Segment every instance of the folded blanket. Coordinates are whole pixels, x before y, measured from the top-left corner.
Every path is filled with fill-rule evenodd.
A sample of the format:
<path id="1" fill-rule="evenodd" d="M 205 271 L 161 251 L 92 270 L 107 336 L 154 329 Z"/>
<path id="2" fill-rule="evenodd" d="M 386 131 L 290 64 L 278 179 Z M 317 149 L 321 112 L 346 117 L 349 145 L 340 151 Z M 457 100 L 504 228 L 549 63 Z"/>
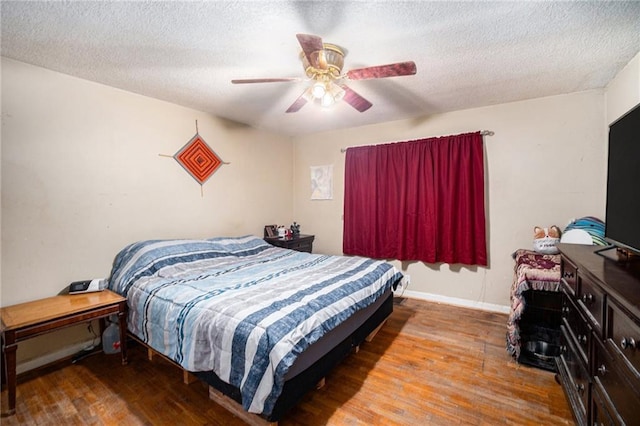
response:
<path id="1" fill-rule="evenodd" d="M 543 291 L 560 291 L 560 255 L 541 254 L 530 250 L 520 249 L 513 254 L 515 260 L 514 279 L 510 294 L 511 306 L 510 313 L 507 324 L 507 332 L 506 336 L 507 350 L 516 360 L 520 357 L 520 336 L 518 322 L 525 308 L 525 301 L 523 293 L 529 289 Z"/>

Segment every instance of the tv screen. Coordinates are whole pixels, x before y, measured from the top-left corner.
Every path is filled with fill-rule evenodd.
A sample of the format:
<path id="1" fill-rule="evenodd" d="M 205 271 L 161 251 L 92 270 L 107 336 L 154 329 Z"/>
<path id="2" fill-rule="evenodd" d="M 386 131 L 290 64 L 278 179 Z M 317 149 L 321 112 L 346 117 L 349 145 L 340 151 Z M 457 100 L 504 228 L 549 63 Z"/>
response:
<path id="1" fill-rule="evenodd" d="M 611 125 L 609 131 L 609 143 L 607 193 L 605 237 L 608 241 L 621 248 L 640 253 L 640 105 L 638 105 Z"/>

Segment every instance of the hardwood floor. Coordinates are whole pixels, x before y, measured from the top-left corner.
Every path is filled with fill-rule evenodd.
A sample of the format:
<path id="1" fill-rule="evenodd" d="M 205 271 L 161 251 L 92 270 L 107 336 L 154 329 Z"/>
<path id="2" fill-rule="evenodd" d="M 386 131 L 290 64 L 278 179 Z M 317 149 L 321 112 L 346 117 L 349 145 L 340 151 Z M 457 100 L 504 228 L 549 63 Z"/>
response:
<path id="1" fill-rule="evenodd" d="M 522 424 L 543 425 L 574 424 L 562 388 L 554 381 L 554 374 L 515 363 L 505 350 L 506 315 L 466 309 L 411 299 L 397 299 L 391 316 L 372 342 L 363 344 L 359 352 L 350 354 L 327 378 L 325 386 L 304 396 L 301 402 L 281 421 L 281 425 L 473 425 Z M 36 424 L 41 425 L 75 424 L 80 425 L 234 425 L 243 423 L 209 399 L 207 387 L 198 381 L 189 385 L 182 384 L 182 372 L 158 356 L 151 362 L 146 359 L 146 350 L 134 343 L 130 346 L 129 365 L 121 366 L 119 356 L 98 354 L 74 364 L 67 362 L 28 373 L 18 378 L 16 415 L 0 419 L 2 425 Z M 6 391 L 2 391 L 3 407 L 6 407 Z"/>

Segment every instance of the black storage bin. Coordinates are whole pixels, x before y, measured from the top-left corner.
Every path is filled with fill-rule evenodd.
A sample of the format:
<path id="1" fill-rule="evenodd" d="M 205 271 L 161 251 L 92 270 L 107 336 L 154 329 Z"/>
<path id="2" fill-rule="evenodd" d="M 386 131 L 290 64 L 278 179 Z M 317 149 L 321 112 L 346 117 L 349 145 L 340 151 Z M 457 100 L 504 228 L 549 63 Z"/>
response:
<path id="1" fill-rule="evenodd" d="M 557 371 L 554 358 L 560 355 L 560 332 L 562 300 L 562 292 L 528 290 L 523 293 L 525 301 L 525 308 L 519 321 L 521 341 L 521 348 L 518 362 L 551 371 Z"/>

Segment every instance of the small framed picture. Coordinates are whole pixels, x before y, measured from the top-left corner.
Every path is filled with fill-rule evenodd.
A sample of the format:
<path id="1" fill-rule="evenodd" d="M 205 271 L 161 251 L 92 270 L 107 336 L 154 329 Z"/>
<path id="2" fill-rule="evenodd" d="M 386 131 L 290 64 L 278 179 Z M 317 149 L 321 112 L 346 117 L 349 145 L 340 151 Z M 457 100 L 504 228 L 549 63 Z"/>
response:
<path id="1" fill-rule="evenodd" d="M 271 238 L 276 237 L 278 236 L 277 229 L 277 225 L 266 225 L 264 228 L 264 237 L 268 237 Z"/>

